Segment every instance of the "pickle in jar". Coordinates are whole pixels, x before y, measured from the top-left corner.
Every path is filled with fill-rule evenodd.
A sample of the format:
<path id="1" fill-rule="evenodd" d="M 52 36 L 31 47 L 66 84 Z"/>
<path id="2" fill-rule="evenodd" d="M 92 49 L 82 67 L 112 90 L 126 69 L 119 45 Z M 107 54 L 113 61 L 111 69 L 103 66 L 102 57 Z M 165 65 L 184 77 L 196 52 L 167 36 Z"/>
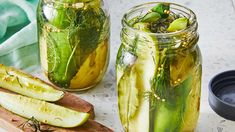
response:
<path id="1" fill-rule="evenodd" d="M 81 0 L 77 1 L 71 0 L 63 0 L 61 1 L 54 1 L 46 3 L 41 1 L 39 2 L 37 20 L 38 18 L 40 53 L 41 63 L 42 67 L 46 74 L 49 80 L 53 83 L 68 90 L 75 89 L 85 89 L 93 86 L 101 80 L 107 67 L 109 55 L 109 17 L 101 6 L 102 6 L 102 0 Z"/>
<path id="2" fill-rule="evenodd" d="M 158 3 L 145 13 L 140 5 L 132 9 L 134 11 L 126 14 L 123 19 L 124 27 L 122 30 L 121 37 L 122 43 L 119 49 L 116 63 L 117 79 L 119 114 L 124 130 L 130 132 L 154 132 L 193 131 L 196 125 L 199 113 L 200 88 L 201 74 L 201 67 L 200 52 L 197 48 L 193 49 L 197 42 L 198 38 L 196 36 L 188 41 L 191 31 L 184 31 L 190 27 L 193 23 L 188 16 L 174 10 L 176 7 L 171 8 L 172 3 Z M 139 13 L 136 13 L 139 9 L 143 10 Z M 144 7 L 148 7 L 146 3 Z M 131 16 L 134 14 L 138 14 L 135 16 Z"/>

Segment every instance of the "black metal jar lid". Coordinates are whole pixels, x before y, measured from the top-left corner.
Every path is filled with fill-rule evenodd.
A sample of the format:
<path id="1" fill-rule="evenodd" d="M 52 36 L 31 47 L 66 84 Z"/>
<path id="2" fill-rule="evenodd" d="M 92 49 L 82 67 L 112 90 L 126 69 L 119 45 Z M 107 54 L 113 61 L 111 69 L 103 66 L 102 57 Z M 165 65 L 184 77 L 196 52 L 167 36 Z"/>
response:
<path id="1" fill-rule="evenodd" d="M 233 71 L 229 71 L 223 72 L 213 77 L 209 84 L 209 104 L 214 111 L 219 115 L 227 119 L 235 121 L 235 70 L 231 70 Z"/>

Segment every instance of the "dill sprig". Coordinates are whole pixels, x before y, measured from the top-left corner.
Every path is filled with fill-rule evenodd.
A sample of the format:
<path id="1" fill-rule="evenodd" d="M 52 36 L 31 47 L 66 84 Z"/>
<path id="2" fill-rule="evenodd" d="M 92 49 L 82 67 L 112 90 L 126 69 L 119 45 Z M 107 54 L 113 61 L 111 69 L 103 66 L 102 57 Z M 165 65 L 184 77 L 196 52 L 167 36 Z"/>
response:
<path id="1" fill-rule="evenodd" d="M 12 78 L 12 81 L 16 79 L 21 88 L 23 88 L 23 86 L 20 81 L 19 79 L 20 78 L 16 76 L 11 74 L 6 70 L 5 69 L 6 74 L 5 78 L 6 80 L 10 78 Z"/>
<path id="2" fill-rule="evenodd" d="M 23 130 L 26 126 L 33 128 L 33 131 L 36 132 L 52 132 L 56 130 L 52 130 L 48 128 L 46 129 L 42 129 L 41 127 L 41 123 L 33 117 L 29 119 L 25 122 L 19 125 L 19 128 L 20 126 Z"/>

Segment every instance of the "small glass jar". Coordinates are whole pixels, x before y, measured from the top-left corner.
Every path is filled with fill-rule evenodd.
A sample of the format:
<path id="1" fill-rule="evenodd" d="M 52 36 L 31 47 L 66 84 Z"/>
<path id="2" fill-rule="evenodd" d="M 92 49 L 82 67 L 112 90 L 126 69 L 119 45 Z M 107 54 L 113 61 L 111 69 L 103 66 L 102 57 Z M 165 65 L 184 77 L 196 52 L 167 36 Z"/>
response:
<path id="1" fill-rule="evenodd" d="M 190 22 L 190 26 L 183 30 L 169 33 L 153 33 L 147 32 L 133 28 L 130 24 L 135 17 L 146 13 L 159 3 L 154 2 L 137 6 L 131 9 L 124 16 L 122 20 L 121 45 L 118 52 L 116 63 L 118 97 L 119 115 L 125 131 L 130 132 L 169 132 L 194 131 L 196 126 L 199 114 L 201 86 L 202 65 L 200 49 L 197 44 L 199 37 L 197 30 L 197 20 L 195 14 L 190 9 L 176 4 L 170 3 L 171 11 L 184 16 L 188 18 Z"/>
<path id="2" fill-rule="evenodd" d="M 39 3 L 37 13 L 38 31 L 40 50 L 41 66 L 47 77 L 52 83 L 68 91 L 79 91 L 88 89 L 94 86 L 101 81 L 107 68 L 109 60 L 109 50 L 110 22 L 109 15 L 103 1 L 101 0 L 40 0 Z"/>

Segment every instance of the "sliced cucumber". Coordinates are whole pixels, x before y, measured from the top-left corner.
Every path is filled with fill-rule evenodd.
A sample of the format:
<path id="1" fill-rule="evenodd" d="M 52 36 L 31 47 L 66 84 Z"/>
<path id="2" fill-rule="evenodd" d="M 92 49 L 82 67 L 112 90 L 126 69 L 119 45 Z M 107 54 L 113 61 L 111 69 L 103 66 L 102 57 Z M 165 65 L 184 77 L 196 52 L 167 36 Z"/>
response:
<path id="1" fill-rule="evenodd" d="M 118 102 L 119 107 L 119 111 L 121 120 L 125 130 L 127 131 L 134 132 L 139 132 L 148 131 L 149 129 L 149 124 L 148 120 L 149 116 L 149 104 L 148 99 L 145 99 L 142 93 L 148 88 L 143 87 L 144 83 L 144 78 L 140 75 L 135 66 L 131 68 L 126 70 L 123 75 L 118 84 L 118 92 L 119 104 Z"/>
<path id="2" fill-rule="evenodd" d="M 109 42 L 105 41 L 101 43 L 100 43 L 95 51 L 89 55 L 89 56 L 85 61 L 78 71 L 77 73 L 70 82 L 70 87 L 73 88 L 85 88 L 93 85 L 99 81 L 101 76 L 103 75 L 103 70 L 104 72 L 106 67 L 107 61 L 108 51 L 109 51 L 108 47 L 108 43 Z M 85 76 L 80 76 L 82 75 L 87 75 Z"/>
<path id="3" fill-rule="evenodd" d="M 46 124 L 52 125 L 55 126 L 68 128 L 75 127 L 81 125 L 87 121 L 90 114 L 78 112 L 64 107 L 36 99 L 30 98 L 24 96 L 0 92 L 0 105 L 6 109 L 14 113 L 26 118 L 30 118 L 34 117 L 37 120 Z"/>
<path id="4" fill-rule="evenodd" d="M 194 68 L 192 67 L 196 65 L 195 62 L 193 54 L 187 54 L 189 55 L 184 56 L 186 55 L 175 55 L 170 65 L 170 77 L 172 81 L 171 80 L 171 85 L 174 86 L 178 85 L 179 84 L 185 80 L 186 78 L 187 80 L 187 76 L 191 73 Z M 180 81 L 177 81 L 177 79 L 180 79 Z M 176 81 L 178 83 L 173 83 Z"/>
<path id="5" fill-rule="evenodd" d="M 172 32 L 173 32 L 185 29 L 185 27 L 186 29 L 189 21 L 188 18 L 182 17 L 184 18 L 179 18 L 173 21 L 169 26 L 167 30 L 167 31 Z"/>
<path id="6" fill-rule="evenodd" d="M 135 114 L 139 105 L 139 101 L 138 97 L 139 92 L 137 87 L 136 84 L 136 76 L 137 76 L 135 71 L 133 70 L 136 68 L 131 68 L 127 70 L 126 70 L 124 74 L 120 80 L 118 85 L 119 101 L 119 110 L 122 123 L 126 125 L 123 126 L 127 129 L 129 129 L 129 122 L 130 118 L 132 118 Z"/>
<path id="7" fill-rule="evenodd" d="M 70 85 L 69 84 L 70 81 L 76 73 L 77 69 L 76 58 L 74 55 L 78 44 L 76 43 L 70 44 L 67 34 L 69 34 L 69 32 L 68 30 L 64 30 L 60 32 L 42 32 L 47 36 L 44 36 L 47 42 L 47 58 L 41 58 L 44 59 L 48 64 L 48 76 L 49 80 L 53 82 L 57 85 L 62 87 L 66 87 Z"/>
<path id="8" fill-rule="evenodd" d="M 154 22 L 158 21 L 161 17 L 161 15 L 159 13 L 155 12 L 151 12 L 147 14 L 146 14 L 142 20 L 144 22 Z"/>
<path id="9" fill-rule="evenodd" d="M 161 102 L 160 101 L 157 103 L 157 107 L 155 113 L 156 114 L 154 118 L 155 118 L 154 123 L 154 132 L 178 132 L 182 131 L 182 127 L 184 122 L 185 109 L 186 105 L 186 101 L 188 97 L 191 90 L 192 82 L 192 77 L 190 74 L 187 78 L 187 79 L 177 86 L 171 89 L 169 96 L 164 99 L 167 101 Z"/>
<path id="10" fill-rule="evenodd" d="M 53 86 L 49 85 L 38 79 L 32 76 L 22 72 L 13 68 L 8 67 L 1 65 L 0 66 L 0 87 L 4 88 L 17 93 L 30 97 L 38 99 L 48 101 L 52 101 L 50 102 L 56 101 L 60 99 L 64 96 L 64 93 L 65 92 L 54 89 Z"/>
<path id="11" fill-rule="evenodd" d="M 135 42 L 133 50 L 135 55 L 137 56 L 135 62 L 134 60 L 133 65 L 130 59 L 129 62 L 129 66 L 125 67 L 125 69 L 119 68 L 123 65 L 119 63 L 124 61 L 121 60 L 117 61 L 118 94 L 119 102 L 119 112 L 122 123 L 126 131 L 141 132 L 149 132 L 149 100 L 144 97 L 145 92 L 149 92 L 151 88 L 150 82 L 155 73 L 156 66 L 158 62 L 158 47 L 156 38 L 152 37 L 147 33 L 142 33 L 138 35 L 137 39 Z M 148 26 L 145 22 L 135 23 L 134 28 L 147 32 L 149 32 Z M 124 54 L 129 51 L 124 52 L 120 48 L 118 55 L 123 56 L 119 54 Z M 124 59 L 121 57 L 117 59 Z M 123 49 L 123 46 L 119 47 Z"/>
<path id="12" fill-rule="evenodd" d="M 150 32 L 148 25 L 149 27 L 149 23 L 141 22 L 134 24 L 134 26 L 133 27 L 139 30 L 147 32 Z"/>

